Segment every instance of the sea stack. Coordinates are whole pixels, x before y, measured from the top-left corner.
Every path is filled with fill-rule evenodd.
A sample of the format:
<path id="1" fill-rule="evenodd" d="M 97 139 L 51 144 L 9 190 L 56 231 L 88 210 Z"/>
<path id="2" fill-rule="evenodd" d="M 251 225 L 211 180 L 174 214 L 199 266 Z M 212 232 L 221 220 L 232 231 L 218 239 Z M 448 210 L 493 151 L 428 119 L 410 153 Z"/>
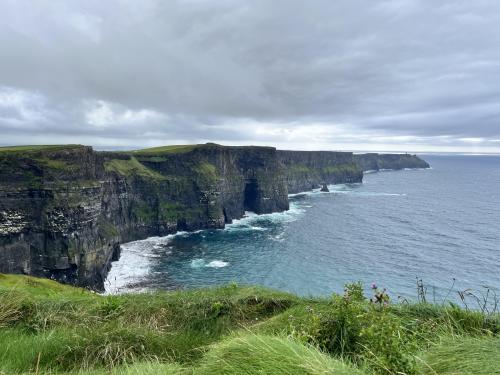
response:
<path id="1" fill-rule="evenodd" d="M 323 184 L 323 185 L 320 191 L 323 192 L 329 192 L 329 190 L 326 184 Z"/>

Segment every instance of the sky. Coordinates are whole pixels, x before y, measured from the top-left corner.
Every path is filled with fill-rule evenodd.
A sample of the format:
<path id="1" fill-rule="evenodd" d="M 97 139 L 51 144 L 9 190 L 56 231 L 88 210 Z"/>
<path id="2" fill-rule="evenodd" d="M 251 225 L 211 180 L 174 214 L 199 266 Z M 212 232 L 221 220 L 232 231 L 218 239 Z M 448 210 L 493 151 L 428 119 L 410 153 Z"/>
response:
<path id="1" fill-rule="evenodd" d="M 173 144 L 214 142 L 231 145 L 271 145 L 282 149 L 500 153 L 500 2 L 493 0 L 202 0 L 0 0 L 0 145 L 75 143 L 91 145 L 101 149 L 134 148 Z"/>

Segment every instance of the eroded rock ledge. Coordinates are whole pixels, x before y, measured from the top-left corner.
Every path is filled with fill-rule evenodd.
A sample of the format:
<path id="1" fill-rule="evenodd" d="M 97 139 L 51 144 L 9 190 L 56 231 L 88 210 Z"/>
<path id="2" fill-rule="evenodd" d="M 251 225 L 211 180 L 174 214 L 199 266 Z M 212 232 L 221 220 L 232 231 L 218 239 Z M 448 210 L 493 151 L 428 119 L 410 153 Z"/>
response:
<path id="1" fill-rule="evenodd" d="M 128 152 L 96 152 L 91 147 L 78 145 L 52 146 L 25 146 L 0 149 L 0 272 L 31 274 L 101 290 L 112 260 L 119 258 L 120 243 L 152 236 L 162 236 L 181 230 L 220 228 L 234 219 L 242 217 L 246 210 L 258 213 L 280 212 L 288 209 L 288 194 L 311 189 L 325 184 L 361 182 L 365 169 L 376 169 L 428 167 L 427 163 L 412 155 L 356 155 L 340 152 L 314 152 L 280 151 L 270 147 L 234 147 L 207 145 L 171 146 Z"/>

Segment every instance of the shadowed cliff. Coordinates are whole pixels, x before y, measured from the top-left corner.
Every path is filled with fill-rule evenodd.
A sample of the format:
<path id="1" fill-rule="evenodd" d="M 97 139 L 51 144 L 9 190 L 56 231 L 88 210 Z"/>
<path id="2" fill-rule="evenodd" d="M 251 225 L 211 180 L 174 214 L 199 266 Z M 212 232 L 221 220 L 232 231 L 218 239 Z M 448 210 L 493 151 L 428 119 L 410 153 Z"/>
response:
<path id="1" fill-rule="evenodd" d="M 387 169 L 398 170 L 407 168 L 411 169 L 420 168 L 430 168 L 429 164 L 415 155 L 407 154 L 386 154 L 369 153 L 365 154 L 360 154 L 354 155 L 355 162 L 365 171 L 377 171 Z"/>

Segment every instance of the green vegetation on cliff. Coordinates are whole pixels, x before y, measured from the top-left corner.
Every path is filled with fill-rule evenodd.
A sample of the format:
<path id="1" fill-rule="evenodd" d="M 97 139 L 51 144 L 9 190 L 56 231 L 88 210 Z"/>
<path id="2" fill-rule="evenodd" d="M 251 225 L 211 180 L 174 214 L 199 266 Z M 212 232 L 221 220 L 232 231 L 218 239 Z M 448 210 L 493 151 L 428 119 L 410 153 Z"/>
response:
<path id="1" fill-rule="evenodd" d="M 441 306 L 426 304 L 386 304 L 388 298 L 383 291 L 375 290 L 375 304 L 366 299 L 359 284 L 347 285 L 346 293 L 328 298 L 301 298 L 285 293 L 259 288 L 230 285 L 213 289 L 111 296 L 103 296 L 48 280 L 0 274 L 0 374 L 219 374 L 400 374 L 498 374 L 500 357 L 500 323 L 498 315 L 466 311 L 453 305 Z"/>
<path id="2" fill-rule="evenodd" d="M 360 168 L 357 164 L 353 163 L 349 163 L 351 164 L 343 164 L 325 167 L 322 171 L 326 174 L 350 174 L 354 175 L 361 172 Z"/>
<path id="3" fill-rule="evenodd" d="M 132 151 L 133 154 L 145 155 L 152 154 L 159 155 L 157 154 L 178 153 L 186 153 L 191 151 L 199 147 L 201 147 L 204 145 L 197 145 L 173 145 L 156 147 Z"/>
<path id="4" fill-rule="evenodd" d="M 67 145 L 34 145 L 12 146 L 8 146 L 0 147 L 0 153 L 23 153 L 44 152 L 60 151 L 64 150 L 85 147 L 81 145 L 75 144 L 69 144 Z"/>
<path id="5" fill-rule="evenodd" d="M 106 161 L 104 165 L 107 172 L 115 172 L 122 176 L 127 177 L 139 176 L 147 179 L 158 180 L 163 180 L 166 178 L 159 173 L 145 166 L 141 163 L 134 157 L 129 158 L 131 159 L 113 159 Z"/>

